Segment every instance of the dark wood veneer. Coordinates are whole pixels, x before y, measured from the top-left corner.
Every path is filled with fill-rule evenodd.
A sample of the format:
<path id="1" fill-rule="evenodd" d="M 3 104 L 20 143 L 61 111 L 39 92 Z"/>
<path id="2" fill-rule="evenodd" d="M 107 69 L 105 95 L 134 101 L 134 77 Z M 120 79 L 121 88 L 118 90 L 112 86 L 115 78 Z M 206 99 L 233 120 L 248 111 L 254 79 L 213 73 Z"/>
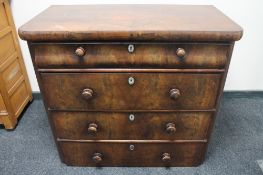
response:
<path id="1" fill-rule="evenodd" d="M 240 39 L 242 35 L 242 28 L 233 22 L 212 6 L 152 5 L 93 5 L 91 6 L 53 6 L 48 9 L 19 29 L 20 37 L 27 40 L 37 78 L 61 160 L 68 165 L 79 166 L 198 166 L 204 159 L 224 85 L 235 41 Z"/>
<path id="2" fill-rule="evenodd" d="M 99 110 L 116 110 L 120 109 L 131 110 L 140 110 L 145 109 L 149 110 L 156 109 L 183 109 L 187 110 L 198 109 L 212 109 L 215 105 L 221 74 L 186 74 L 178 73 L 174 74 L 170 73 L 149 73 L 147 74 L 139 73 L 74 73 L 68 74 L 64 73 L 41 73 L 41 80 L 43 84 L 44 92 L 49 107 L 55 109 L 65 109 L 88 110 L 96 109 Z M 181 96 L 177 99 L 170 98 L 170 90 L 174 88 L 180 89 Z M 83 90 L 88 88 L 93 90 L 93 96 L 88 100 L 82 96 Z M 128 82 L 129 77 L 133 77 L 135 82 L 132 86 Z"/>
<path id="3" fill-rule="evenodd" d="M 19 28 L 19 34 L 21 38 L 31 41 L 107 41 L 191 41 L 207 41 L 222 42 L 239 40 L 242 36 L 242 28 L 235 23 L 213 6 L 203 5 L 130 5 L 96 5 L 52 6 L 23 26 Z"/>
<path id="4" fill-rule="evenodd" d="M 39 68 L 106 68 L 141 68 L 139 67 L 148 68 L 193 68 L 198 69 L 211 68 L 224 69 L 227 61 L 227 56 L 230 44 L 226 44 L 206 43 L 202 44 L 196 43 L 189 44 L 175 43 L 158 43 L 154 44 L 148 43 L 140 43 L 132 44 L 135 50 L 131 53 L 128 52 L 128 48 L 129 44 L 122 43 L 118 44 L 114 43 L 106 44 L 102 43 L 94 44 L 67 44 L 65 43 L 61 44 L 55 43 L 47 44 L 43 43 L 35 45 L 35 59 L 36 63 Z M 183 57 L 178 57 L 177 51 L 183 49 L 185 53 Z M 79 49 L 82 55 L 80 56 L 75 53 Z"/>
<path id="5" fill-rule="evenodd" d="M 137 112 L 125 113 L 91 112 L 53 112 L 50 114 L 55 125 L 55 130 L 58 137 L 62 139 L 93 140 L 113 139 L 126 140 L 140 140 L 144 139 L 155 140 L 159 139 L 170 140 L 190 140 L 207 139 L 207 131 L 211 121 L 211 115 L 214 113 L 208 112 L 183 112 L 174 113 L 176 112 L 164 113 L 135 113 Z M 173 123 L 176 129 L 173 133 L 169 133 L 166 129 L 168 123 Z M 96 132 L 89 132 L 89 124 L 97 124 Z M 133 114 L 132 118 L 129 116 Z"/>
<path id="6" fill-rule="evenodd" d="M 134 146 L 134 150 L 130 150 L 130 143 L 89 143 L 67 142 L 58 142 L 62 152 L 63 162 L 68 165 L 89 166 L 134 166 L 143 167 L 152 166 L 156 167 L 163 166 L 195 166 L 199 165 L 203 158 L 202 155 L 205 144 L 203 143 L 181 143 L 177 144 L 171 143 L 132 143 Z M 92 160 L 94 153 L 100 153 L 102 156 L 102 161 L 97 163 Z M 169 153 L 171 156 L 171 160 L 167 162 L 162 161 L 162 157 L 163 153 Z"/>

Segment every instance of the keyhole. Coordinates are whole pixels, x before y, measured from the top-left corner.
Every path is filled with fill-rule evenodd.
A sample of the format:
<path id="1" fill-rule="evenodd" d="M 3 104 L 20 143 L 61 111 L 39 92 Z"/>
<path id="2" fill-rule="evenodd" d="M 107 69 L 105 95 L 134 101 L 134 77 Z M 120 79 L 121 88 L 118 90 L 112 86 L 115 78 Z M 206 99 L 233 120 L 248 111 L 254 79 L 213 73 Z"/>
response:
<path id="1" fill-rule="evenodd" d="M 130 114 L 129 116 L 129 120 L 132 121 L 134 121 L 135 117 L 133 114 Z"/>
<path id="2" fill-rule="evenodd" d="M 128 47 L 128 51 L 129 53 L 133 53 L 134 51 L 134 45 L 133 44 L 129 44 Z"/>
<path id="3" fill-rule="evenodd" d="M 135 83 L 135 79 L 133 77 L 129 77 L 128 80 L 129 85 L 133 85 Z"/>

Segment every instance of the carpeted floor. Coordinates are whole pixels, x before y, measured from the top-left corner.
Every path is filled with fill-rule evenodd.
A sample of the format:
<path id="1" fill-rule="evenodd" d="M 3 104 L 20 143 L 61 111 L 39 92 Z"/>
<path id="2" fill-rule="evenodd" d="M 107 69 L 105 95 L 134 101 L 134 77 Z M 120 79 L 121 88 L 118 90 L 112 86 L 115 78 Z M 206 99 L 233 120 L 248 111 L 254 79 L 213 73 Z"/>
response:
<path id="1" fill-rule="evenodd" d="M 212 137 L 205 162 L 201 166 L 193 168 L 172 168 L 168 169 L 162 168 L 90 168 L 68 167 L 60 162 L 58 155 L 51 133 L 42 101 L 36 98 L 23 114 L 18 126 L 14 131 L 7 131 L 2 128 L 0 130 L 0 175 L 35 175 L 42 174 L 52 175 L 69 174 L 75 175 L 84 174 L 97 174 L 134 175 L 147 174 L 160 175 L 164 174 L 207 175 L 212 175 L 216 174 L 221 175 L 252 175 L 263 174 L 259 165 L 263 157 L 263 95 L 254 95 L 244 94 L 232 95 L 227 93 L 224 96 L 221 103 L 220 111 L 217 118 Z"/>

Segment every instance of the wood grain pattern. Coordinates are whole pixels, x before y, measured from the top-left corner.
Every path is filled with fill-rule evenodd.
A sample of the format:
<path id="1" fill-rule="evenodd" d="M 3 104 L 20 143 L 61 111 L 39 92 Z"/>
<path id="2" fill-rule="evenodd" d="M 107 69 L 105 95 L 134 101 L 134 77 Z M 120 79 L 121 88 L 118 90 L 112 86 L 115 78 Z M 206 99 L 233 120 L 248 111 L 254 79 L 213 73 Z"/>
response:
<path id="1" fill-rule="evenodd" d="M 5 104 L 4 103 L 2 95 L 0 93 L 0 115 L 4 113 L 6 114 L 7 113 Z"/>
<path id="2" fill-rule="evenodd" d="M 193 112 L 173 113 L 175 112 L 167 113 L 138 113 L 134 112 L 128 113 L 88 112 L 53 112 L 50 114 L 53 121 L 57 135 L 61 139 L 93 140 L 97 139 L 102 140 L 106 139 L 111 140 L 111 139 L 116 140 L 116 139 L 123 140 L 140 140 L 144 139 L 157 140 L 191 140 L 206 139 L 207 131 L 210 124 L 212 113 L 206 112 Z M 173 134 L 166 131 L 166 123 L 174 123 L 176 130 Z M 89 132 L 88 128 L 90 123 L 95 123 L 97 126 L 97 131 L 94 133 Z M 134 116 L 134 120 L 130 120 L 130 115 Z"/>
<path id="3" fill-rule="evenodd" d="M 7 27 L 8 25 L 7 15 L 5 11 L 4 3 L 1 1 L 0 2 L 0 20 L 1 18 L 0 23 L 0 30 L 1 30 Z"/>
<path id="4" fill-rule="evenodd" d="M 129 43 L 125 44 L 120 44 L 116 43 L 106 44 L 101 43 L 95 44 L 56 44 L 39 44 L 35 45 L 35 60 L 38 68 L 111 68 L 169 68 L 214 68 L 223 69 L 227 60 L 228 48 L 231 47 L 227 44 L 199 44 L 195 43 L 191 44 L 170 43 L 164 44 L 160 43 L 156 44 L 146 43 L 141 43 L 133 44 L 134 48 L 134 53 L 128 53 L 128 47 Z M 177 48 L 184 48 L 186 54 L 182 59 L 176 55 Z M 75 52 L 80 45 L 85 51 L 84 57 L 80 57 L 75 54 Z"/>
<path id="5" fill-rule="evenodd" d="M 198 166 L 204 159 L 223 88 L 232 52 L 234 42 L 242 37 L 242 28 L 233 22 L 212 6 L 156 5 L 92 5 L 90 6 L 52 6 L 19 29 L 20 37 L 27 40 L 35 70 L 53 133 L 61 159 L 66 165 L 80 166 Z M 10 32 L 10 28 L 5 28 L 0 37 Z M 6 61 L 4 66 L 0 67 L 0 71 L 8 66 Z M 20 98 L 14 98 L 16 102 Z"/>
<path id="6" fill-rule="evenodd" d="M 92 41 L 96 40 L 103 41 L 111 41 L 115 40 L 120 41 L 208 41 L 232 41 L 239 40 L 242 35 L 242 28 L 232 21 L 213 6 L 159 5 L 73 5 L 68 6 L 52 6 L 26 24 L 19 28 L 19 34 L 22 39 L 33 41 Z"/>
<path id="7" fill-rule="evenodd" d="M 220 105 L 220 101 L 223 96 L 223 93 L 226 79 L 230 64 L 233 51 L 234 47 L 234 42 L 231 46 L 230 51 L 228 55 L 228 60 L 226 68 L 226 71 L 223 76 L 221 80 L 221 81 L 218 94 L 219 94 L 216 101 L 217 101 L 216 104 L 216 109 L 217 109 L 214 114 L 212 118 L 212 121 L 209 127 L 208 133 L 208 143 L 209 143 L 209 140 L 210 141 L 213 130 L 215 123 L 216 117 L 219 110 Z M 207 149 L 209 145 L 207 144 L 205 149 Z"/>
<path id="8" fill-rule="evenodd" d="M 130 144 L 124 143 L 115 144 L 117 143 L 89 143 L 59 142 L 59 146 L 60 146 L 64 163 L 68 165 L 75 166 L 75 165 L 82 166 L 132 166 L 143 167 L 178 166 L 196 166 L 202 163 L 203 158 L 202 152 L 203 154 L 204 143 L 181 143 L 179 144 L 165 143 L 152 144 L 134 143 L 131 144 L 135 146 L 133 151 L 130 150 Z M 102 153 L 102 161 L 98 163 L 95 163 L 92 158 L 95 153 Z M 167 162 L 162 162 L 162 154 L 166 152 L 171 154 L 171 161 Z"/>
<path id="9" fill-rule="evenodd" d="M 16 116 L 18 115 L 18 114 L 21 110 L 21 106 L 24 107 L 29 100 L 30 100 L 28 96 L 28 94 L 25 83 L 24 82 L 20 84 L 20 85 L 14 93 L 10 98 L 11 104 Z"/>
<path id="10" fill-rule="evenodd" d="M 9 65 L 8 66 L 3 72 L 3 74 L 2 72 L 4 82 L 6 85 L 7 90 L 9 91 L 19 79 L 20 78 L 23 76 L 19 63 L 17 58 Z"/>
<path id="11" fill-rule="evenodd" d="M 5 60 L 6 62 L 6 58 L 10 57 L 15 51 L 15 48 L 13 40 L 12 33 L 8 33 L 8 34 L 0 38 L 0 64 L 2 64 Z"/>
<path id="12" fill-rule="evenodd" d="M 133 110 L 145 109 L 143 110 L 158 109 L 185 109 L 189 110 L 194 109 L 213 109 L 215 105 L 221 74 L 176 74 L 168 73 L 164 74 L 160 73 L 151 73 L 145 74 L 141 73 L 125 73 L 121 74 L 115 73 L 75 73 L 67 74 L 59 73 L 55 74 L 49 73 L 42 73 L 41 78 L 47 102 L 48 108 L 61 110 L 65 109 L 86 110 L 90 110 L 94 109 L 101 110 L 116 110 L 120 109 Z M 181 97 L 176 100 L 170 99 L 169 90 L 175 87 L 181 91 Z M 92 99 L 88 100 L 82 97 L 82 92 L 85 88 L 89 88 L 94 91 L 94 95 Z M 129 85 L 128 81 L 129 77 L 133 77 L 135 81 L 133 85 Z"/>
<path id="13" fill-rule="evenodd" d="M 14 129 L 17 123 L 17 119 L 24 108 L 28 102 L 32 100 L 31 87 L 30 87 L 21 52 L 18 42 L 15 25 L 14 25 L 8 0 L 0 1 L 0 83 L 0 93 L 2 94 L 4 106 L 6 107 L 6 112 L 0 114 L 0 124 L 4 124 L 6 129 Z"/>

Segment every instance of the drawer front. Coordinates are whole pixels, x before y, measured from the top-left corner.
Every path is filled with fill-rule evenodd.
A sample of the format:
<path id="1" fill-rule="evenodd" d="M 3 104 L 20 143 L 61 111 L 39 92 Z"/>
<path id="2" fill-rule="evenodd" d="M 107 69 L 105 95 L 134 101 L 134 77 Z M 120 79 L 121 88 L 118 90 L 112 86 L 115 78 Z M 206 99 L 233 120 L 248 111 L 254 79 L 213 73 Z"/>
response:
<path id="1" fill-rule="evenodd" d="M 18 59 L 16 59 L 3 71 L 2 76 L 3 74 L 3 79 L 5 83 L 6 89 L 9 91 L 13 88 L 15 83 L 20 79 L 21 79 L 23 75 L 22 74 L 22 73 Z"/>
<path id="2" fill-rule="evenodd" d="M 26 82 L 21 83 L 20 85 L 14 92 L 10 98 L 10 101 L 13 109 L 15 113 L 15 115 L 19 115 L 18 114 L 21 110 L 21 109 L 25 104 L 28 101 L 29 95 L 27 91 L 27 89 L 25 83 Z"/>
<path id="3" fill-rule="evenodd" d="M 52 109 L 71 110 L 141 110 L 152 110 L 186 109 L 213 109 L 215 106 L 218 90 L 220 82 L 221 74 L 198 74 L 166 73 L 148 73 L 150 74 L 141 73 L 73 73 L 69 74 L 63 73 L 41 73 L 41 80 L 45 97 L 48 107 Z"/>
<path id="4" fill-rule="evenodd" d="M 136 166 L 140 167 L 149 166 L 196 166 L 200 164 L 202 160 L 202 154 L 205 148 L 205 143 L 181 143 L 177 144 L 171 143 L 131 143 L 133 144 L 125 143 L 88 143 L 66 142 L 60 142 L 59 145 L 62 155 L 63 162 L 68 165 L 77 166 Z M 133 150 L 130 148 L 133 147 Z"/>
<path id="5" fill-rule="evenodd" d="M 7 58 L 11 56 L 11 55 L 15 53 L 15 49 L 13 37 L 11 32 L 1 37 L 0 38 L 0 65 L 7 60 Z"/>
<path id="6" fill-rule="evenodd" d="M 211 113 L 205 112 L 164 113 L 122 113 L 86 112 L 53 112 L 51 114 L 54 127 L 58 137 L 63 139 L 92 140 L 106 140 L 110 139 L 117 140 L 115 139 L 126 140 L 142 140 L 146 139 L 161 140 L 175 140 L 173 139 L 182 140 L 199 140 L 206 139 L 207 131 L 211 121 Z"/>
<path id="7" fill-rule="evenodd" d="M 224 68 L 227 61 L 230 45 L 224 44 L 136 44 L 132 45 L 126 44 L 87 44 L 83 45 L 71 44 L 42 44 L 38 45 L 35 45 L 35 59 L 36 65 L 40 68 L 142 68 L 140 67 L 147 68 Z M 76 56 L 76 50 L 78 54 L 84 56 Z"/>

